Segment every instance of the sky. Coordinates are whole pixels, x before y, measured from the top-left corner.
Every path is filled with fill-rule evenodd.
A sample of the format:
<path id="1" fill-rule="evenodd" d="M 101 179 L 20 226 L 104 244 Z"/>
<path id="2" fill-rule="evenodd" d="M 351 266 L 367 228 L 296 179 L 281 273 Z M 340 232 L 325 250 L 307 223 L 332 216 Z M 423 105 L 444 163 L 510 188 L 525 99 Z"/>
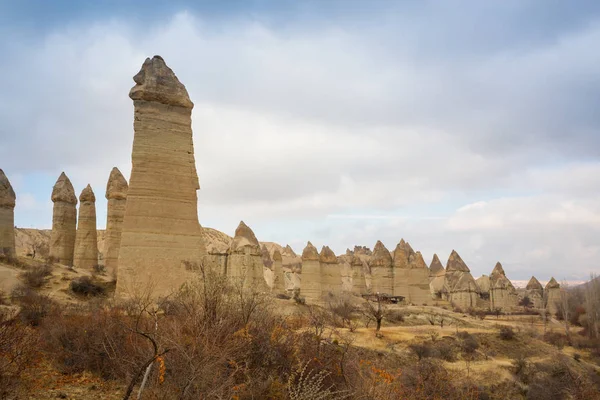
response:
<path id="1" fill-rule="evenodd" d="M 402 237 L 429 262 L 435 252 L 444 261 L 455 248 L 476 276 L 489 273 L 500 260 L 510 279 L 583 280 L 600 271 L 600 62 L 600 2 L 582 0 L 575 4 L 558 0 L 436 1 L 142 1 L 0 1 L 0 164 L 17 192 L 16 226 L 28 228 L 50 228 L 52 217 L 51 188 L 62 170 L 70 177 L 78 194 L 89 182 L 97 196 L 98 228 L 106 227 L 105 185 L 112 167 L 117 165 L 127 178 L 131 169 L 133 105 L 127 94 L 145 58 L 160 54 L 186 87 L 195 106 L 192 114 L 196 163 L 200 182 L 198 210 L 200 224 L 232 235 L 240 220 L 246 221 L 260 240 L 290 244 L 299 254 L 309 240 L 318 247 L 328 245 L 338 254 L 357 245 L 372 247 L 379 239 L 392 251 Z"/>

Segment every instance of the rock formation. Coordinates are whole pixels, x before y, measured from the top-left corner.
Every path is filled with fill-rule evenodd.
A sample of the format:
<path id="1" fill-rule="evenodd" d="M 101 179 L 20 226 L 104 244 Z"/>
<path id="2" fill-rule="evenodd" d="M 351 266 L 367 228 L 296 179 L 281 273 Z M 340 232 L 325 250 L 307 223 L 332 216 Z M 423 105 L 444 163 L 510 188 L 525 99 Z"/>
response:
<path id="1" fill-rule="evenodd" d="M 393 295 L 400 296 L 404 296 L 408 303 L 409 289 L 408 290 L 409 283 L 409 256 L 412 250 L 408 244 L 402 238 L 394 250 L 393 257 Z"/>
<path id="2" fill-rule="evenodd" d="M 98 247 L 95 203 L 96 199 L 93 191 L 90 185 L 88 185 L 81 193 L 79 198 L 80 204 L 77 229 L 76 234 L 75 247 L 73 265 L 78 268 L 91 270 L 98 265 Z"/>
<path id="3" fill-rule="evenodd" d="M 393 295 L 394 274 L 393 273 L 393 262 L 391 254 L 381 241 L 377 241 L 372 254 L 369 264 L 371 275 L 371 291 L 373 294 L 378 293 L 382 294 Z"/>
<path id="4" fill-rule="evenodd" d="M 429 270 L 430 282 L 430 291 L 433 299 L 441 299 L 448 295 L 445 292 L 445 275 L 446 271 L 438 257 L 437 254 L 434 254 Z"/>
<path id="5" fill-rule="evenodd" d="M 517 295 L 516 290 L 506 275 L 499 261 L 495 266 L 489 278 L 489 292 L 490 306 L 492 310 L 499 309 L 505 310 L 517 306 Z"/>
<path id="6" fill-rule="evenodd" d="M 227 275 L 234 284 L 260 291 L 264 291 L 266 283 L 264 278 L 263 265 L 263 257 L 260 245 L 253 231 L 242 221 L 241 221 L 235 231 L 235 235 L 228 251 L 227 268 Z"/>
<path id="7" fill-rule="evenodd" d="M 73 186 L 71 182 L 64 172 L 62 172 L 53 188 L 51 199 L 53 202 L 53 213 L 52 230 L 50 242 L 50 255 L 55 261 L 68 266 L 72 266 L 74 254 L 77 223 L 77 198 Z"/>
<path id="8" fill-rule="evenodd" d="M 126 180 L 117 167 L 111 171 L 107 185 L 105 196 L 107 200 L 107 218 L 105 238 L 105 246 L 104 253 L 105 267 L 110 276 L 116 277 L 117 271 L 118 258 L 123 220 L 125 212 L 128 185 Z"/>
<path id="9" fill-rule="evenodd" d="M 367 289 L 365 275 L 365 270 L 369 270 L 366 261 L 361 260 L 358 256 L 353 255 L 350 262 L 352 273 L 352 293 L 358 295 L 362 295 L 367 293 Z"/>
<path id="10" fill-rule="evenodd" d="M 198 221 L 197 208 L 197 192 L 199 185 L 195 164 L 191 123 L 192 103 L 185 88 L 159 55 L 145 61 L 140 71 L 134 78 L 136 84 L 128 94 L 134 103 L 134 136 L 132 156 L 132 167 L 122 232 L 118 263 L 117 295 L 121 297 L 150 290 L 153 296 L 163 296 L 180 287 L 197 271 L 205 252 L 202 229 Z"/>
<path id="11" fill-rule="evenodd" d="M 321 271 L 320 256 L 317 250 L 310 241 L 309 241 L 303 251 L 302 256 L 302 283 L 301 292 L 307 304 L 320 304 L 322 296 L 321 281 Z"/>
<path id="12" fill-rule="evenodd" d="M 560 305 L 561 297 L 561 291 L 560 284 L 556 281 L 554 277 L 552 277 L 549 282 L 545 285 L 544 291 L 546 299 L 547 308 L 551 315 L 555 315 L 559 309 Z"/>
<path id="13" fill-rule="evenodd" d="M 532 276 L 525 288 L 525 293 L 532 303 L 534 308 L 540 309 L 544 308 L 544 291 L 543 287 L 539 281 L 533 276 Z"/>
<path id="14" fill-rule="evenodd" d="M 448 294 L 448 301 L 458 307 L 464 308 L 475 307 L 477 303 L 479 289 L 467 266 L 455 250 L 453 250 L 447 262 L 445 278 L 445 290 Z"/>
<path id="15" fill-rule="evenodd" d="M 418 251 L 410 254 L 408 262 L 409 266 L 408 277 L 408 302 L 417 305 L 431 304 L 431 298 L 429 284 L 429 271 L 421 253 Z"/>
<path id="16" fill-rule="evenodd" d="M 3 254 L 13 256 L 16 254 L 15 245 L 14 217 L 14 210 L 16 202 L 16 195 L 8 179 L 1 168 L 0 170 L 0 254 Z"/>
<path id="17" fill-rule="evenodd" d="M 322 299 L 325 300 L 333 296 L 340 295 L 342 287 L 341 271 L 341 267 L 335 254 L 328 246 L 323 246 L 319 256 L 321 275 L 321 289 Z"/>
<path id="18" fill-rule="evenodd" d="M 293 250 L 288 244 L 281 253 L 282 257 L 282 263 L 284 275 L 284 284 L 287 292 L 291 295 L 297 296 L 300 294 L 301 286 L 302 259 Z"/>
<path id="19" fill-rule="evenodd" d="M 285 286 L 283 269 L 282 264 L 282 256 L 279 250 L 275 250 L 272 257 L 273 275 L 273 292 L 277 294 L 283 294 L 286 290 Z"/>

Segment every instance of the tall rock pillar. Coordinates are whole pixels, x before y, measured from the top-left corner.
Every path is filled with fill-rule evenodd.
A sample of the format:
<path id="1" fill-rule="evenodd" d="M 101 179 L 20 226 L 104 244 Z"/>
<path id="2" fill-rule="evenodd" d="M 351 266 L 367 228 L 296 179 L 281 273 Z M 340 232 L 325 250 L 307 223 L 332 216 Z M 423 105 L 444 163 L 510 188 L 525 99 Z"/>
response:
<path id="1" fill-rule="evenodd" d="M 322 289 L 321 280 L 321 271 L 320 256 L 317 250 L 309 240 L 302 254 L 302 281 L 301 292 L 307 304 L 320 304 L 321 302 Z"/>
<path id="2" fill-rule="evenodd" d="M 0 254 L 3 254 L 13 256 L 16 254 L 15 249 L 14 215 L 14 209 L 16 202 L 16 195 L 8 179 L 1 168 L 0 170 Z"/>
<path id="3" fill-rule="evenodd" d="M 53 188 L 51 199 L 53 202 L 53 212 L 52 229 L 50 243 L 50 255 L 55 261 L 67 266 L 72 266 L 73 262 L 75 243 L 77 224 L 77 198 L 73 186 L 71 182 L 64 172 L 62 172 Z"/>
<path id="4" fill-rule="evenodd" d="M 284 294 L 286 290 L 285 286 L 282 260 L 282 256 L 279 250 L 275 250 L 272 258 L 273 274 L 273 289 L 274 293 L 279 294 Z"/>
<path id="5" fill-rule="evenodd" d="M 97 229 L 96 220 L 95 196 L 90 185 L 87 185 L 79 197 L 80 203 L 78 222 L 76 234 L 75 247 L 73 265 L 78 268 L 92 270 L 98 263 Z"/>
<path id="6" fill-rule="evenodd" d="M 177 289 L 196 271 L 206 251 L 201 227 L 198 221 L 197 208 L 197 192 L 199 185 L 195 164 L 191 123 L 192 103 L 185 88 L 159 55 L 144 62 L 140 71 L 134 78 L 136 84 L 131 90 L 129 96 L 134 102 L 134 135 L 132 155 L 132 166 L 122 231 L 118 262 L 117 296 L 124 297 L 137 293 L 150 291 L 153 297 L 164 296 Z"/>
<path id="7" fill-rule="evenodd" d="M 116 278 L 117 272 L 118 257 L 120 245 L 123 220 L 125 212 L 128 185 L 126 180 L 117 167 L 111 170 L 106 190 L 107 208 L 107 218 L 105 238 L 105 268 L 110 275 Z"/>
<path id="8" fill-rule="evenodd" d="M 391 254 L 381 241 L 377 241 L 370 261 L 371 279 L 371 291 L 373 294 L 378 293 L 382 294 L 393 295 L 393 285 L 394 281 L 393 268 L 393 262 Z"/>
<path id="9" fill-rule="evenodd" d="M 333 299 L 333 297 L 341 294 L 342 284 L 341 269 L 335 254 L 328 246 L 323 246 L 319 257 L 321 274 L 321 291 L 323 300 Z"/>

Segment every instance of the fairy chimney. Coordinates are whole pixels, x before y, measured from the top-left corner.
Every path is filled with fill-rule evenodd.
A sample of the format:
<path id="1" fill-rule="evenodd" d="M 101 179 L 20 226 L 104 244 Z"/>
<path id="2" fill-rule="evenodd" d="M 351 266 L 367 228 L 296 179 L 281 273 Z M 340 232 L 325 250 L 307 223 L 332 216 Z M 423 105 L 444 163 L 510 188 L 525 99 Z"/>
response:
<path id="1" fill-rule="evenodd" d="M 544 301 L 544 291 L 543 287 L 536 277 L 532 276 L 525 288 L 525 293 L 532 303 L 534 308 L 541 309 L 545 308 Z"/>
<path id="2" fill-rule="evenodd" d="M 87 185 L 81 193 L 79 199 L 80 203 L 77 229 L 76 233 L 75 248 L 73 263 L 75 267 L 92 271 L 98 264 L 98 256 L 96 214 L 95 202 L 96 200 L 94 193 L 90 185 Z"/>
<path id="3" fill-rule="evenodd" d="M 281 294 L 285 293 L 285 285 L 283 269 L 282 262 L 282 256 L 279 250 L 275 250 L 272 257 L 273 279 L 273 292 L 277 294 Z"/>
<path id="4" fill-rule="evenodd" d="M 321 275 L 321 286 L 322 298 L 326 299 L 331 296 L 339 295 L 341 292 L 342 281 L 341 272 L 341 267 L 335 254 L 328 246 L 323 246 L 319 256 Z"/>
<path id="5" fill-rule="evenodd" d="M 303 251 L 302 256 L 302 281 L 301 292 L 307 303 L 312 304 L 320 304 L 322 296 L 321 273 L 320 255 L 317 250 L 310 241 L 309 241 Z"/>
<path id="6" fill-rule="evenodd" d="M 369 264 L 371 275 L 371 293 L 377 293 L 391 295 L 393 294 L 393 285 L 394 281 L 393 268 L 393 262 L 391 254 L 381 241 L 377 241 L 372 254 Z"/>
<path id="7" fill-rule="evenodd" d="M 13 256 L 16 254 L 15 247 L 14 214 L 14 210 L 16 202 L 16 195 L 8 179 L 2 169 L 0 169 L 0 254 L 3 254 Z"/>
<path id="8" fill-rule="evenodd" d="M 68 266 L 72 266 L 74 254 L 77 224 L 77 198 L 73 186 L 71 182 L 63 171 L 54 186 L 51 197 L 53 204 L 53 211 L 52 228 L 50 242 L 50 257 L 62 264 Z"/>
<path id="9" fill-rule="evenodd" d="M 139 73 L 133 77 L 136 84 L 128 93 L 134 104 L 134 136 L 132 154 L 132 166 L 122 231 L 118 262 L 117 296 L 123 297 L 150 290 L 153 297 L 163 296 L 178 288 L 194 276 L 206 252 L 202 229 L 198 221 L 197 192 L 199 185 L 195 162 L 191 124 L 191 114 L 193 106 L 186 89 L 159 55 L 145 60 Z"/>
<path id="10" fill-rule="evenodd" d="M 108 181 L 105 196 L 107 200 L 107 218 L 104 250 L 105 268 L 110 275 L 116 277 L 117 271 L 118 258 L 123 220 L 125 212 L 128 187 L 127 181 L 121 173 L 118 168 L 114 167 L 111 172 Z"/>
<path id="11" fill-rule="evenodd" d="M 227 267 L 227 275 L 231 281 L 244 287 L 250 288 L 261 291 L 266 290 L 266 283 L 264 278 L 262 253 L 260 245 L 253 231 L 242 220 L 236 229 L 234 237 L 232 241 L 228 252 Z"/>
<path id="12" fill-rule="evenodd" d="M 558 311 L 560 306 L 561 296 L 561 291 L 560 284 L 556 281 L 554 277 L 552 277 L 545 287 L 544 290 L 546 298 L 546 302 L 548 311 L 554 316 Z"/>

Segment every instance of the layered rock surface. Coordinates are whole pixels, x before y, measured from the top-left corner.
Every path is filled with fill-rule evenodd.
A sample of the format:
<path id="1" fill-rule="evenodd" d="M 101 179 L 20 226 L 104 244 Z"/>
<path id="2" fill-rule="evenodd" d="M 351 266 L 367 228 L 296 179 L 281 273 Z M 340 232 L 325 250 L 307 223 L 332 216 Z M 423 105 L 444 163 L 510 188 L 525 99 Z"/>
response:
<path id="1" fill-rule="evenodd" d="M 227 266 L 227 275 L 235 284 L 261 291 L 266 290 L 263 268 L 263 253 L 260 245 L 253 231 L 252 231 L 242 220 L 236 229 L 235 234 L 228 253 Z"/>
<path id="2" fill-rule="evenodd" d="M 112 276 L 117 276 L 118 257 L 121 239 L 123 220 L 125 213 L 128 185 L 126 180 L 118 168 L 114 167 L 111 172 L 107 184 L 105 196 L 107 200 L 107 218 L 105 238 L 104 260 L 107 272 Z"/>
<path id="3" fill-rule="evenodd" d="M 510 281 L 506 276 L 505 272 L 500 262 L 498 262 L 495 266 L 489 278 L 489 296 L 491 309 L 503 309 L 505 310 L 517 306 L 517 294 L 516 290 Z"/>
<path id="4" fill-rule="evenodd" d="M 285 293 L 286 288 L 285 287 L 284 275 L 283 270 L 283 261 L 282 256 L 279 250 L 275 250 L 273 254 L 272 260 L 273 272 L 273 291 L 277 294 L 281 294 Z"/>
<path id="5" fill-rule="evenodd" d="M 540 309 L 544 308 L 544 291 L 543 287 L 536 277 L 533 275 L 526 286 L 525 291 L 526 295 L 530 300 L 533 304 L 534 307 Z"/>
<path id="6" fill-rule="evenodd" d="M 79 198 L 80 204 L 73 263 L 74 266 L 82 269 L 93 270 L 98 263 L 98 246 L 96 212 L 95 203 L 96 199 L 93 190 L 89 184 L 81 193 Z"/>
<path id="7" fill-rule="evenodd" d="M 16 203 L 16 195 L 8 179 L 2 169 L 0 169 L 0 254 L 4 254 L 13 256 L 16 254 L 15 245 L 14 216 L 14 210 Z"/>
<path id="8" fill-rule="evenodd" d="M 433 299 L 442 299 L 446 295 L 445 290 L 445 275 L 446 271 L 438 257 L 435 253 L 429 268 L 430 282 L 430 291 Z"/>
<path id="9" fill-rule="evenodd" d="M 377 241 L 372 254 L 369 264 L 371 275 L 371 292 L 375 294 L 376 293 L 392 295 L 394 293 L 393 288 L 394 283 L 393 264 L 392 256 L 387 248 L 383 244 L 381 241 Z"/>
<path id="10" fill-rule="evenodd" d="M 320 256 L 318 250 L 314 247 L 310 241 L 309 241 L 303 251 L 302 256 L 302 280 L 301 293 L 307 304 L 320 304 L 322 299 L 321 270 Z"/>
<path id="11" fill-rule="evenodd" d="M 445 276 L 445 290 L 448 294 L 447 300 L 461 308 L 475 307 L 479 296 L 479 289 L 466 264 L 454 249 L 448 258 Z"/>
<path id="12" fill-rule="evenodd" d="M 342 286 L 341 267 L 335 254 L 328 246 L 323 246 L 319 256 L 320 267 L 321 271 L 321 284 L 322 298 L 326 299 L 329 297 L 339 295 L 341 292 Z"/>
<path id="13" fill-rule="evenodd" d="M 53 204 L 53 212 L 52 229 L 49 248 L 50 248 L 50 256 L 60 263 L 72 267 L 74 254 L 77 224 L 77 198 L 73 186 L 71 182 L 63 171 L 54 185 L 51 197 Z"/>
<path id="14" fill-rule="evenodd" d="M 191 121 L 192 103 L 185 88 L 160 56 L 145 61 L 140 71 L 134 78 L 136 85 L 130 90 L 130 97 L 134 102 L 134 137 L 132 155 L 132 168 L 127 197 L 118 261 L 117 295 L 122 297 L 150 290 L 153 296 L 163 296 L 178 288 L 193 276 L 206 253 L 202 230 L 197 217 L 197 192 L 199 185 L 195 164 Z"/>
<path id="15" fill-rule="evenodd" d="M 549 282 L 545 285 L 544 291 L 546 298 L 546 302 L 548 311 L 553 315 L 557 313 L 559 309 L 561 300 L 561 291 L 560 284 L 556 281 L 554 277 L 552 277 Z"/>

